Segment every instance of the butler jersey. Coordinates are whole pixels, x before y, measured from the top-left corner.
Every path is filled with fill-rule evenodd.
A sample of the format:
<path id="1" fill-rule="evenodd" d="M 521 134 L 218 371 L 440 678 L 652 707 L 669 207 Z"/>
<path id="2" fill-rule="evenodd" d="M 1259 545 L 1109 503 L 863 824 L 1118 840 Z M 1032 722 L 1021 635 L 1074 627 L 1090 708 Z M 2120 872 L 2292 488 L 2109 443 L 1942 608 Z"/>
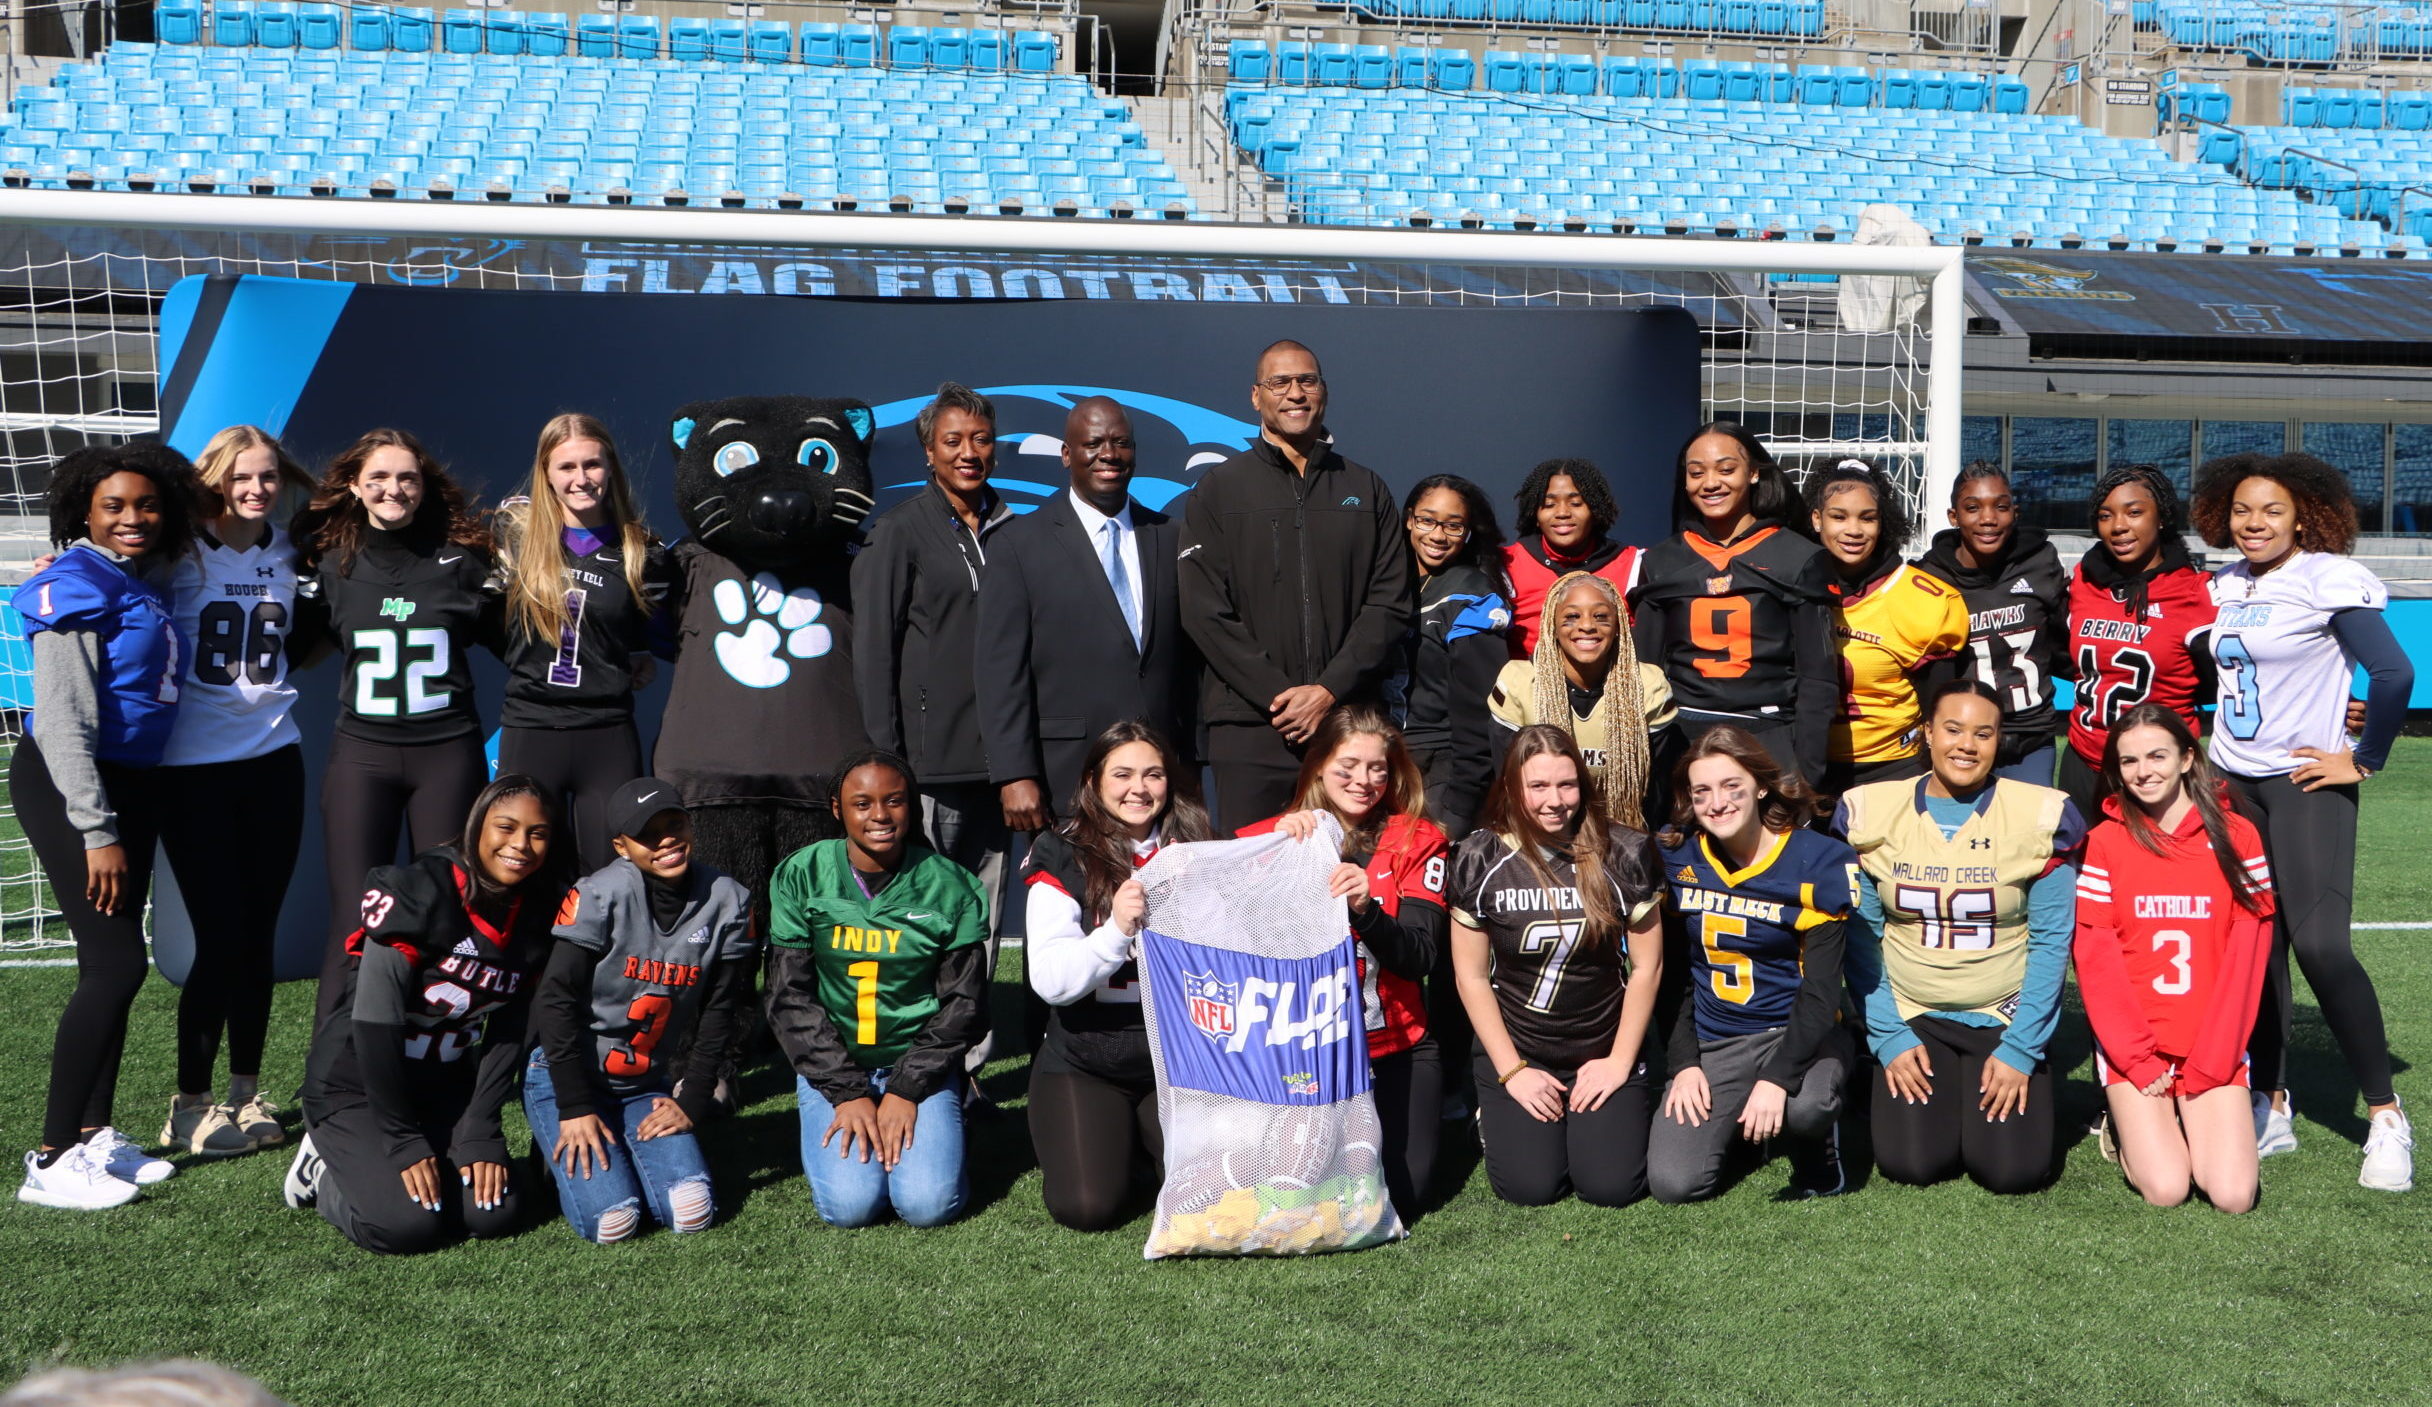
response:
<path id="1" fill-rule="evenodd" d="M 1802 609 L 1831 602 L 1835 591 L 1823 552 L 1816 544 L 1775 524 L 1761 524 L 1727 544 L 1714 544 L 1695 531 L 1682 532 L 1645 551 L 1629 601 L 1642 659 L 1661 665 L 1679 708 L 1782 719 L 1790 715 L 1797 677 L 1797 615 Z"/>
<path id="2" fill-rule="evenodd" d="M 893 1066 L 940 1007 L 937 981 L 940 958 L 949 951 L 980 945 L 987 938 L 987 907 L 978 880 L 966 869 L 917 844 L 894 876 L 876 895 L 866 895 L 852 869 L 844 839 L 818 842 L 794 852 L 779 865 L 770 882 L 771 943 L 810 952 L 819 1000 L 854 1063 L 866 1071 Z"/>
<path id="3" fill-rule="evenodd" d="M 500 1010 L 527 1001 L 546 953 L 546 932 L 537 918 L 558 895 L 512 900 L 504 922 L 496 926 L 466 906 L 471 883 L 452 849 L 443 847 L 420 855 L 406 865 L 377 867 L 370 872 L 361 903 L 362 926 L 348 938 L 349 951 L 361 957 L 372 944 L 391 950 L 405 962 L 402 984 L 377 981 L 369 964 L 357 970 L 351 1004 L 354 1021 L 401 1025 L 408 1031 L 403 1048 L 407 1060 L 442 1065 L 458 1063 L 480 1043 L 486 1021 Z"/>
<path id="4" fill-rule="evenodd" d="M 493 622 L 498 596 L 487 583 L 492 567 L 487 555 L 471 547 L 445 542 L 426 556 L 400 548 L 364 548 L 348 564 L 326 557 L 317 576 L 301 589 L 316 593 L 327 608 L 329 629 L 345 659 L 338 732 L 391 745 L 427 744 L 477 732 L 469 652 Z"/>
<path id="5" fill-rule="evenodd" d="M 301 740 L 291 713 L 297 692 L 288 677 L 288 640 L 296 611 L 296 554 L 285 534 L 268 528 L 256 545 L 242 550 L 223 545 L 204 530 L 196 533 L 194 549 L 173 564 L 166 586 L 179 631 L 190 644 L 188 669 L 175 723 L 162 759 L 163 765 L 197 765 L 253 759 Z"/>
<path id="6" fill-rule="evenodd" d="M 1882 956 L 1902 1021 L 1937 1012 L 1973 1011 L 2008 1022 L 2015 1011 L 2027 966 L 2030 886 L 2067 859 L 2084 838 L 2085 827 L 2073 803 L 2061 791 L 1999 777 L 1981 791 L 1966 822 L 1947 838 L 1926 807 L 1928 778 L 1871 783 L 1850 789 L 1840 800 L 1835 827 L 1850 845 L 1882 908 Z"/>
<path id="7" fill-rule="evenodd" d="M 2200 734 L 2195 698 L 2200 677 L 2193 653 L 2213 627 L 2215 608 L 2204 574 L 2189 566 L 2160 573 L 2149 583 L 2147 604 L 2141 618 L 2133 617 L 2120 591 L 2090 583 L 2081 564 L 2072 577 L 2069 596 L 2071 650 L 2076 676 L 2076 701 L 2069 718 L 2070 745 L 2084 761 L 2098 764 L 2111 726 L 2131 707 L 2147 700 L 2170 708 Z"/>
<path id="8" fill-rule="evenodd" d="M 2217 571 L 2210 581 L 2218 616 L 2211 639 L 2219 680 L 2218 710 L 2210 747 L 2211 761 L 2227 772 L 2249 778 L 2284 775 L 2300 764 L 2295 748 L 2310 747 L 2335 752 L 2347 745 L 2346 708 L 2352 694 L 2356 661 L 2332 630 L 2331 619 L 2344 609 L 2386 610 L 2388 588 L 2367 569 L 2343 555 L 2299 551 L 2259 578 L 2243 559 Z"/>
<path id="9" fill-rule="evenodd" d="M 663 1087 L 671 1073 L 660 1068 L 659 1046 L 673 1038 L 679 1049 L 698 1018 L 714 972 L 721 963 L 757 958 L 760 948 L 752 925 L 750 893 L 739 882 L 695 860 L 685 876 L 685 898 L 673 929 L 661 930 L 652 915 L 646 877 L 628 860 L 621 858 L 580 881 L 566 896 L 556 918 L 555 937 L 598 956 L 592 972 L 590 1026 L 597 1070 L 611 1089 L 630 1089 L 646 1084 Z"/>
<path id="10" fill-rule="evenodd" d="M 675 569 L 666 549 L 653 540 L 646 548 L 642 571 L 643 596 L 637 601 L 626 576 L 626 555 L 622 540 L 569 529 L 566 544 L 565 625 L 555 638 L 543 640 L 526 633 L 520 619 L 509 613 L 508 678 L 500 718 L 503 726 L 526 728 L 581 728 L 621 722 L 633 713 L 633 658 L 648 651 L 650 619 L 669 601 Z"/>
<path id="11" fill-rule="evenodd" d="M 1902 564 L 1841 600 L 1834 614 L 1834 638 L 1842 660 L 1843 708 L 1830 729 L 1830 755 L 1835 761 L 1870 764 L 1915 756 L 1921 741 L 1919 697 L 1910 675 L 1929 663 L 1958 654 L 1967 645 L 1970 621 L 1958 590 L 1916 567 Z"/>
<path id="12" fill-rule="evenodd" d="M 1491 986 L 1509 1035 L 1522 1058 L 1563 1071 L 1612 1054 L 1626 982 L 1626 936 L 1618 934 L 1592 946 L 1584 941 L 1584 910 L 1577 893 L 1576 868 L 1567 854 L 1546 857 L 1549 885 L 1500 834 L 1480 828 L 1454 850 L 1447 890 L 1453 920 L 1485 933 L 1492 953 Z M 1655 912 L 1663 897 L 1661 862 L 1650 840 L 1638 832 L 1615 828 L 1604 870 L 1619 909 L 1633 928 Z"/>
<path id="13" fill-rule="evenodd" d="M 1688 938 L 1691 1015 L 1700 1041 L 1715 1041 L 1787 1026 L 1804 979 L 1805 935 L 1822 925 L 1846 919 L 1855 906 L 1859 867 L 1848 844 L 1802 827 L 1773 837 L 1752 865 L 1736 872 L 1727 866 L 1703 834 L 1662 852 L 1670 893 Z"/>
<path id="14" fill-rule="evenodd" d="M 1344 858 L 1363 866 L 1373 899 L 1387 915 L 1398 919 L 1407 904 L 1445 905 L 1449 850 L 1443 831 L 1427 820 L 1397 815 L 1386 823 L 1374 852 L 1368 856 L 1348 855 Z M 1369 1054 L 1373 1058 L 1397 1054 L 1415 1047 L 1427 1034 L 1425 998 L 1419 982 L 1383 968 L 1365 942 L 1355 942 Z M 1242 828 L 1237 834 L 1244 838 L 1272 832 L 1276 817 Z"/>
<path id="15" fill-rule="evenodd" d="M 2234 901 L 2198 814 L 2191 809 L 2178 833 L 2161 836 L 2162 854 L 2150 852 L 2115 818 L 2096 826 L 2088 839 L 2077 888 L 2078 928 L 2116 932 L 2127 991 L 2151 1028 L 2157 1052 L 2177 1060 L 2191 1055 L 2227 967 L 2251 975 L 2254 955 L 2229 953 L 2234 920 L 2267 919 L 2275 912 L 2270 870 L 2258 831 L 2234 810 L 2224 816 L 2238 863 L 2256 888 L 2251 909 Z M 2080 959 L 2080 986 L 2090 983 L 2089 965 Z M 2097 993 L 2088 991 L 2088 1006 L 2094 1008 Z M 2117 1064 L 2127 1053 L 2113 1052 Z"/>

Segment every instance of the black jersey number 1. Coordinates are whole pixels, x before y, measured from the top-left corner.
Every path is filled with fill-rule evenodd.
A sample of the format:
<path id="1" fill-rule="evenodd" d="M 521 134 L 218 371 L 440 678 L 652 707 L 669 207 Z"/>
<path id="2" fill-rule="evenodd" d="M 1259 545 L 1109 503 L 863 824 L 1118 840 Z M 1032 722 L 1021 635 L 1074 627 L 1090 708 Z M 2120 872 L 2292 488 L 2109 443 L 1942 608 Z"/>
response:
<path id="1" fill-rule="evenodd" d="M 352 633 L 351 648 L 355 655 L 354 713 L 363 718 L 382 718 L 423 715 L 446 710 L 452 699 L 452 691 L 443 687 L 434 692 L 428 687 L 433 680 L 444 680 L 449 671 L 451 646 L 447 630 L 435 627 L 407 629 L 360 629 Z M 399 679 L 402 670 L 401 697 L 382 693 L 382 686 Z"/>

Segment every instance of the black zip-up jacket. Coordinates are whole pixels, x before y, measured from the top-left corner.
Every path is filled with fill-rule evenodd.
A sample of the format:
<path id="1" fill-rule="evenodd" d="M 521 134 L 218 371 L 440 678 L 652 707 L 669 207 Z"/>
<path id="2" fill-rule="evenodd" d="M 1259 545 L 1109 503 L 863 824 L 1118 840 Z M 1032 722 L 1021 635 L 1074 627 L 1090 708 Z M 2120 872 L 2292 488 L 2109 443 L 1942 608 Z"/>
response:
<path id="1" fill-rule="evenodd" d="M 2074 677 L 2069 654 L 2068 576 L 2044 530 L 2020 524 L 2014 530 L 1999 560 L 1976 569 L 1959 562 L 1960 533 L 1956 528 L 1939 531 L 1916 565 L 1959 589 L 1970 615 L 1969 667 L 2004 696 L 2001 759 L 2005 766 L 2050 743 L 2062 724 L 2054 708 L 2054 679 Z"/>
<path id="2" fill-rule="evenodd" d="M 1381 477 L 1322 443 L 1304 475 L 1296 472 L 1272 443 L 1264 439 L 1212 469 L 1188 495 L 1179 551 L 1179 588 L 1183 624 L 1208 664 L 1202 687 L 1202 719 L 1211 724 L 1268 724 L 1270 700 L 1287 688 L 1318 683 L 1342 700 L 1375 695 L 1416 616 L 1411 564 L 1398 506 Z"/>
<path id="3" fill-rule="evenodd" d="M 988 767 L 975 693 L 974 669 L 978 592 L 988 539 L 1014 516 L 1001 497 L 996 497 L 975 539 L 934 482 L 878 519 L 850 571 L 855 609 L 854 670 L 865 729 L 873 745 L 905 756 L 923 784 L 987 781 Z"/>

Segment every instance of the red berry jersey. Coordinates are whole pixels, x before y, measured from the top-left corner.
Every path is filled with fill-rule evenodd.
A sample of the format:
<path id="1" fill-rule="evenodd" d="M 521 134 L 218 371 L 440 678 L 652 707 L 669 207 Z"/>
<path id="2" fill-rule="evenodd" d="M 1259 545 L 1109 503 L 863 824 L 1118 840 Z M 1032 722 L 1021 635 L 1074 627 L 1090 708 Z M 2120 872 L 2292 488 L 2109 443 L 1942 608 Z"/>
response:
<path id="1" fill-rule="evenodd" d="M 2128 606 L 2114 590 L 2090 583 L 2081 564 L 2072 574 L 2069 593 L 2070 657 L 2076 672 L 2076 702 L 2069 715 L 2070 746 L 2089 764 L 2098 764 L 2111 726 L 2131 707 L 2147 700 L 2173 709 L 2196 732 L 2202 732 L 2195 704 L 2199 675 L 2192 647 L 2210 631 L 2216 616 L 2207 576 L 2191 567 L 2173 569 L 2152 578 L 2142 618 L 2132 617 Z"/>
<path id="2" fill-rule="evenodd" d="M 2079 878 L 2075 955 L 2081 993 L 2105 1063 L 2139 1089 L 2175 1068 L 2175 1093 L 2190 1096 L 2235 1080 L 2256 1015 L 2275 907 L 2268 864 L 2257 830 L 2235 811 L 2224 816 L 2237 860 L 2256 891 L 2244 904 L 2234 899 L 2197 812 L 2192 809 L 2175 833 L 2161 837 L 2163 854 L 2151 852 L 2128 830 L 2116 796 L 2105 803 L 2107 817 L 2088 837 Z"/>
<path id="3" fill-rule="evenodd" d="M 1443 912 L 1449 846 L 1443 833 L 1433 822 L 1397 815 L 1385 822 L 1374 853 L 1364 860 L 1372 898 L 1387 916 L 1401 921 L 1406 905 L 1427 905 Z M 1426 1035 L 1425 1001 L 1418 980 L 1384 968 L 1364 939 L 1357 944 L 1370 1058 L 1402 1053 L 1416 1046 Z M 1252 823 L 1236 833 L 1243 838 L 1272 832 L 1279 817 Z M 1446 921 L 1437 919 L 1434 927 L 1441 933 Z"/>
<path id="4" fill-rule="evenodd" d="M 1635 585 L 1642 553 L 1638 547 L 1601 543 L 1584 557 L 1575 560 L 1558 557 L 1547 548 L 1539 535 L 1533 534 L 1502 548 L 1505 571 L 1512 588 L 1513 613 L 1507 638 L 1513 659 L 1529 659 L 1539 635 L 1546 596 L 1556 581 L 1571 572 L 1584 571 L 1609 581 L 1625 600 Z"/>

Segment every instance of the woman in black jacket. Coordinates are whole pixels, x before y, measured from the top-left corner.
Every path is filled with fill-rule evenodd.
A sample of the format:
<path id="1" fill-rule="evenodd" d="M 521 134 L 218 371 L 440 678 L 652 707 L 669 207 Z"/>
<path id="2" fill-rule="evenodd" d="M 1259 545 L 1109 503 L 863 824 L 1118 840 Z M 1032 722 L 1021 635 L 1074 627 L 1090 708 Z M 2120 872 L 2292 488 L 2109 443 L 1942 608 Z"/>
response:
<path id="1" fill-rule="evenodd" d="M 1937 534 L 1916 565 L 1960 590 L 1970 617 L 1968 671 L 2002 694 L 2004 714 L 1997 775 L 2050 786 L 2055 771 L 2054 740 L 2061 722 L 2054 708 L 2054 679 L 2072 677 L 2069 656 L 2068 576 L 2043 529 L 2020 524 L 2008 477 L 1991 461 L 1970 461 L 1954 483 L 1948 515 L 1951 527 Z"/>

